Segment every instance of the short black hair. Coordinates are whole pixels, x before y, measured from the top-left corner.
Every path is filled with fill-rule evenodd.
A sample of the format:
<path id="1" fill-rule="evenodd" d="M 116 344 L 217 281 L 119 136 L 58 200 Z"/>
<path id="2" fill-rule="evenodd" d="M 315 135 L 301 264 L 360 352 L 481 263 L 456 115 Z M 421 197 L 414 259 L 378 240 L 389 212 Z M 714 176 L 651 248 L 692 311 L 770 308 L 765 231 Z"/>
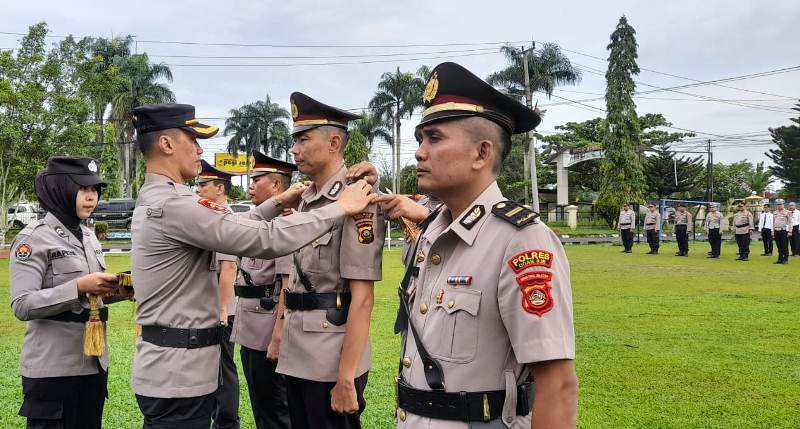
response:
<path id="1" fill-rule="evenodd" d="M 159 131 L 154 131 L 141 134 L 137 134 L 137 145 L 140 151 L 143 155 L 147 155 L 151 151 L 157 140 L 163 133 Z"/>
<path id="2" fill-rule="evenodd" d="M 227 180 L 225 180 L 216 179 L 211 181 L 216 185 L 223 185 L 225 195 L 229 197 L 232 187 L 232 182 Z"/>

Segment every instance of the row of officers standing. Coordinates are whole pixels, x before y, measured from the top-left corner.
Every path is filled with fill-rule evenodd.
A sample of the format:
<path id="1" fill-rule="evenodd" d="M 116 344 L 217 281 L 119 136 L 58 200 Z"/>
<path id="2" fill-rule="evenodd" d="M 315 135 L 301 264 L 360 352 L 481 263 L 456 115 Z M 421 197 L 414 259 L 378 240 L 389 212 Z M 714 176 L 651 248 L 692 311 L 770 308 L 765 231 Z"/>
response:
<path id="1" fill-rule="evenodd" d="M 774 247 L 778 247 L 778 258 L 775 264 L 788 264 L 790 252 L 792 256 L 800 256 L 800 212 L 793 201 L 786 208 L 784 199 L 776 199 L 774 211 L 769 204 L 765 204 L 757 222 L 751 212 L 741 202 L 737 206 L 732 221 L 732 229 L 738 248 L 738 261 L 749 261 L 752 232 L 759 231 L 765 251 L 760 256 L 772 256 Z M 711 203 L 703 225 L 710 247 L 707 258 L 719 258 L 721 253 L 723 215 L 719 211 L 719 203 Z M 679 204 L 674 220 L 675 227 L 674 232 L 678 248 L 677 256 L 688 256 L 689 233 L 693 230 L 692 216 L 684 204 Z M 650 250 L 647 254 L 658 254 L 660 243 L 661 215 L 654 204 L 649 204 L 647 213 L 643 221 L 644 228 Z M 618 225 L 625 253 L 631 253 L 634 239 L 634 232 L 636 225 L 636 215 L 629 204 L 624 204 L 619 216 Z"/>
<path id="2" fill-rule="evenodd" d="M 249 194 L 256 207 L 246 214 L 235 214 L 225 205 L 232 175 L 202 162 L 198 139 L 213 137 L 219 129 L 199 123 L 192 106 L 171 104 L 138 106 L 133 119 L 147 171 L 132 220 L 132 274 L 140 334 L 136 340 L 131 383 L 146 429 L 238 428 L 238 385 L 232 343 L 238 343 L 257 428 L 360 428 L 371 361 L 369 334 L 375 283 L 381 279 L 386 217 L 401 220 L 408 232 L 395 330 L 402 337 L 394 388 L 396 425 L 400 428 L 535 427 L 575 428 L 578 408 L 570 267 L 558 237 L 530 209 L 504 198 L 495 180 L 498 169 L 511 150 L 511 135 L 532 130 L 542 121 L 539 113 L 504 95 L 458 64 L 442 63 L 431 72 L 422 99 L 425 109 L 415 134 L 418 185 L 429 197 L 420 203 L 404 195 L 377 195 L 371 191 L 378 173 L 366 162 L 345 170 L 343 160 L 349 122 L 358 116 L 295 92 L 291 96 L 294 165 L 256 153 Z M 94 159 L 56 156 L 41 175 L 58 184 L 36 190 L 49 215 L 17 235 L 11 265 L 12 306 L 17 317 L 28 322 L 21 360 L 24 399 L 20 412 L 30 428 L 101 428 L 109 356 L 87 357 L 81 351 L 83 324 L 89 317 L 88 297 L 101 296 L 107 305 L 131 297 L 118 288 L 117 275 L 108 274 L 99 242 L 81 222 L 93 211 L 103 187 Z M 291 185 L 291 175 L 297 169 L 312 180 Z M 196 193 L 184 183 L 197 177 Z M 100 308 L 104 330 L 108 309 Z"/>

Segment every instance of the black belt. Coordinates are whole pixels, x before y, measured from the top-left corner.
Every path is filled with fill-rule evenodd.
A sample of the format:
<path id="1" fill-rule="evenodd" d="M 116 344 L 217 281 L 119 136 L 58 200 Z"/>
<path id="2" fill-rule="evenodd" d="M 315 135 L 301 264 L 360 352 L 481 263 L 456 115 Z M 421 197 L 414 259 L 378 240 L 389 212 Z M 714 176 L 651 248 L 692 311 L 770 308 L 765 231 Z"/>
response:
<path id="1" fill-rule="evenodd" d="M 655 223 L 646 223 L 645 225 L 652 226 L 650 225 L 655 225 Z"/>
<path id="2" fill-rule="evenodd" d="M 419 390 L 408 386 L 401 380 L 397 384 L 398 407 L 410 413 L 424 417 L 443 420 L 471 422 L 487 422 L 501 417 L 505 399 L 505 390 L 478 392 L 448 392 Z M 530 413 L 533 396 L 533 383 L 526 383 L 517 387 L 517 401 L 516 414 L 522 416 Z"/>
<path id="3" fill-rule="evenodd" d="M 234 288 L 235 296 L 243 298 L 264 298 L 267 294 L 267 285 L 255 285 L 251 286 L 245 285 L 235 285 Z"/>
<path id="4" fill-rule="evenodd" d="M 623 226 L 628 226 L 632 224 L 630 223 L 621 223 L 618 225 Z"/>
<path id="5" fill-rule="evenodd" d="M 76 313 L 69 311 L 64 312 L 51 316 L 46 317 L 43 319 L 49 320 L 65 322 L 86 323 L 90 318 L 90 310 L 85 309 L 80 313 Z M 108 319 L 108 307 L 104 307 L 99 309 L 99 317 L 102 322 L 106 322 Z"/>
<path id="6" fill-rule="evenodd" d="M 748 224 L 743 224 L 741 225 L 733 225 L 737 228 L 740 228 L 745 227 L 750 225 Z"/>
<path id="7" fill-rule="evenodd" d="M 686 227 L 689 225 L 685 224 L 677 224 L 675 225 L 677 229 L 677 227 Z"/>
<path id="8" fill-rule="evenodd" d="M 198 329 L 190 328 L 174 328 L 151 325 L 142 327 L 142 340 L 161 347 L 182 348 L 191 349 L 207 347 L 219 344 L 222 333 L 223 326 L 218 326 L 211 328 Z"/>
<path id="9" fill-rule="evenodd" d="M 286 309 L 301 311 L 309 311 L 317 309 L 345 308 L 349 308 L 351 297 L 350 293 L 304 293 L 290 292 L 286 291 L 284 304 Z M 339 298 L 337 301 L 337 295 Z"/>

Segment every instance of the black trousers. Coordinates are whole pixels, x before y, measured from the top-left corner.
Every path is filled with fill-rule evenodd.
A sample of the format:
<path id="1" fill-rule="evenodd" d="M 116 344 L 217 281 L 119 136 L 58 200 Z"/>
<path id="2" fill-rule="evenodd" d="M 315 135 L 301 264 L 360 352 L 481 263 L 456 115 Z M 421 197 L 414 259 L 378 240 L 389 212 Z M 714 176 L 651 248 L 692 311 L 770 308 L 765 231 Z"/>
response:
<path id="1" fill-rule="evenodd" d="M 234 320 L 234 316 L 229 316 L 227 325 L 223 330 L 223 337 L 220 343 L 220 348 L 221 352 L 220 361 L 219 387 L 216 393 L 216 406 L 212 417 L 213 421 L 212 429 L 239 429 L 240 425 L 238 412 L 239 406 L 239 382 L 234 357 L 234 345 L 230 340 Z"/>
<path id="2" fill-rule="evenodd" d="M 102 418 L 104 403 L 107 397 L 107 373 L 101 369 L 98 374 L 79 376 L 39 378 L 32 378 L 22 377 L 23 403 L 19 411 L 19 415 L 27 418 L 27 429 L 100 429 L 102 425 Z"/>
<path id="3" fill-rule="evenodd" d="M 624 250 L 629 251 L 632 249 L 633 241 L 633 230 L 631 229 L 621 229 L 620 231 L 622 242 L 623 242 Z"/>
<path id="4" fill-rule="evenodd" d="M 735 238 L 739 249 L 739 254 L 741 258 L 748 258 L 750 250 L 750 236 L 749 232 L 744 234 L 735 234 Z"/>
<path id="5" fill-rule="evenodd" d="M 789 242 L 788 231 L 785 230 L 781 231 L 774 231 L 776 246 L 778 250 L 778 261 L 781 262 L 788 261 L 789 253 Z"/>
<path id="6" fill-rule="evenodd" d="M 711 249 L 711 253 L 715 256 L 719 256 L 721 251 L 721 245 L 722 239 L 719 227 L 712 229 L 708 229 L 708 239 Z"/>
<path id="7" fill-rule="evenodd" d="M 197 397 L 181 398 L 158 398 L 136 395 L 137 402 L 144 417 L 143 429 L 208 429 L 211 424 L 211 419 L 215 403 L 215 393 Z"/>
<path id="8" fill-rule="evenodd" d="M 762 228 L 760 231 L 761 236 L 765 254 L 773 254 L 773 231 L 770 229 Z"/>
<path id="9" fill-rule="evenodd" d="M 678 247 L 680 253 L 688 253 L 688 229 L 687 225 L 675 225 L 675 235 Z"/>
<path id="10" fill-rule="evenodd" d="M 651 251 L 657 252 L 659 248 L 660 244 L 660 231 L 656 230 L 646 230 L 647 243 L 648 243 Z"/>
<path id="11" fill-rule="evenodd" d="M 267 360 L 265 351 L 256 350 L 241 346 L 240 351 L 243 372 L 248 386 L 248 392 L 257 429 L 291 429 L 286 389 L 286 377 L 275 372 L 277 362 Z"/>
<path id="12" fill-rule="evenodd" d="M 800 255 L 800 225 L 795 225 L 792 229 L 792 234 L 789 238 L 789 240 L 792 252 L 790 253 L 793 255 Z"/>
<path id="13" fill-rule="evenodd" d="M 287 377 L 287 390 L 292 429 L 361 429 L 360 416 L 366 406 L 363 393 L 367 383 L 368 372 L 355 379 L 355 385 L 359 407 L 359 411 L 353 414 L 341 415 L 331 410 L 331 397 L 330 392 L 336 385 L 332 382 L 320 382 L 291 377 Z"/>

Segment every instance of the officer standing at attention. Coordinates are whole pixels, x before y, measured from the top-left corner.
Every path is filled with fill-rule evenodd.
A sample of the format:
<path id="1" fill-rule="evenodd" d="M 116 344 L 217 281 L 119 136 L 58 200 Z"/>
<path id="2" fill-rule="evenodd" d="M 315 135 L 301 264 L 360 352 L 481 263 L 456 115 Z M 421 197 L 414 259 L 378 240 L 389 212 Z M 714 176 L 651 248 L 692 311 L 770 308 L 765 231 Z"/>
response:
<path id="1" fill-rule="evenodd" d="M 660 246 L 660 234 L 661 216 L 654 204 L 648 204 L 649 211 L 644 218 L 644 227 L 646 234 L 647 240 L 650 250 L 647 254 L 657 254 Z"/>
<path id="2" fill-rule="evenodd" d="M 277 325 L 283 330 L 280 342 L 277 372 L 286 375 L 290 417 L 293 429 L 360 428 L 360 415 L 366 405 L 363 396 L 370 366 L 369 326 L 374 297 L 373 284 L 381 279 L 382 254 L 385 230 L 383 215 L 375 204 L 341 222 L 293 255 L 294 269 L 282 298 L 285 309 L 285 319 L 279 319 Z M 294 141 L 292 152 L 300 172 L 311 177 L 313 183 L 302 195 L 298 211 L 302 212 L 331 205 L 339 199 L 347 178 L 343 155 L 348 136 L 347 125 L 359 116 L 319 102 L 299 92 L 290 95 L 293 126 L 292 134 Z"/>
<path id="3" fill-rule="evenodd" d="M 243 258 L 235 288 L 237 299 L 237 315 L 233 327 L 232 341 L 239 344 L 243 372 L 248 386 L 248 391 L 256 427 L 260 429 L 290 429 L 285 377 L 275 372 L 277 364 L 277 351 L 272 358 L 268 359 L 268 347 L 272 341 L 279 346 L 281 331 L 273 331 L 279 310 L 277 304 L 281 290 L 293 268 L 291 255 L 275 259 Z M 269 157 L 258 151 L 253 151 L 254 163 L 250 176 L 251 182 L 248 190 L 252 203 L 259 205 L 290 187 L 292 173 L 297 170 L 296 165 Z"/>
<path id="4" fill-rule="evenodd" d="M 619 217 L 618 223 L 620 231 L 620 233 L 624 248 L 623 253 L 632 253 L 633 237 L 633 230 L 636 224 L 636 213 L 631 209 L 629 204 L 625 203 Z"/>
<path id="5" fill-rule="evenodd" d="M 532 130 L 540 121 L 539 114 L 498 91 L 458 64 L 446 62 L 435 67 L 425 88 L 423 117 L 415 132 L 419 145 L 416 154 L 419 190 L 442 200 L 444 205 L 423 221 L 400 290 L 402 311 L 398 320 L 405 330 L 397 382 L 397 428 L 425 428 L 512 427 L 574 428 L 576 424 L 577 383 L 574 365 L 575 348 L 569 263 L 559 239 L 531 210 L 504 197 L 495 181 L 503 160 L 511 150 L 511 135 Z M 533 387 L 530 378 L 535 379 L 535 400 L 531 406 Z"/>
<path id="6" fill-rule="evenodd" d="M 772 256 L 773 250 L 773 215 L 769 204 L 763 204 L 763 210 L 759 217 L 758 227 L 757 228 L 761 236 L 764 248 L 764 253 L 760 256 Z"/>
<path id="7" fill-rule="evenodd" d="M 773 214 L 773 224 L 775 240 L 778 251 L 778 259 L 774 264 L 788 264 L 789 254 L 789 245 L 788 241 L 791 236 L 791 212 L 785 209 L 783 199 L 776 199 L 776 208 Z"/>
<path id="8" fill-rule="evenodd" d="M 792 252 L 791 251 L 792 256 L 800 256 L 800 210 L 798 210 L 795 202 L 790 202 L 788 205 L 788 211 L 792 214 L 791 233 L 789 236 L 789 240 Z"/>
<path id="9" fill-rule="evenodd" d="M 136 281 L 135 297 L 138 302 L 135 321 L 142 326 L 142 335 L 137 339 L 132 374 L 132 386 L 144 419 L 144 428 L 209 429 L 215 401 L 214 394 L 218 387 L 220 327 L 219 292 L 214 273 L 208 270 L 215 252 L 262 258 L 274 258 L 290 253 L 307 244 L 341 222 L 344 217 L 362 212 L 372 199 L 370 186 L 361 181 L 344 189 L 336 203 L 308 213 L 300 213 L 267 221 L 297 202 L 303 187 L 297 186 L 252 210 L 249 216 L 260 220 L 234 215 L 224 207 L 196 196 L 183 182 L 197 177 L 202 149 L 195 139 L 214 136 L 219 129 L 198 123 L 192 105 L 162 104 L 140 106 L 133 110 L 139 148 L 144 155 L 147 171 L 144 185 L 140 190 L 132 224 L 132 273 Z"/>
<path id="10" fill-rule="evenodd" d="M 711 250 L 708 254 L 707 258 L 719 258 L 721 250 L 721 227 L 723 216 L 718 210 L 718 203 L 711 203 L 709 206 L 709 211 L 704 221 L 704 225 L 707 235 Z"/>
<path id="11" fill-rule="evenodd" d="M 237 256 L 216 252 L 208 270 L 216 271 L 219 285 L 220 321 L 223 327 L 220 343 L 220 385 L 216 393 L 216 406 L 213 415 L 213 422 L 212 429 L 239 429 L 239 383 L 236 366 L 234 360 L 234 346 L 230 339 L 235 316 L 236 303 L 234 295 L 234 283 L 237 273 L 239 260 Z M 201 171 L 197 179 L 197 194 L 202 198 L 227 208 L 228 196 L 232 187 L 231 179 L 233 174 L 216 168 L 204 160 L 201 160 Z"/>
<path id="12" fill-rule="evenodd" d="M 733 230 L 739 251 L 739 257 L 735 260 L 740 261 L 748 261 L 749 257 L 750 235 L 755 228 L 752 213 L 748 211 L 743 203 L 737 203 L 737 211 L 734 215 L 732 223 L 733 225 L 732 231 Z"/>
<path id="13" fill-rule="evenodd" d="M 85 324 L 90 318 L 88 294 L 101 296 L 114 293 L 118 282 L 116 274 L 104 273 L 106 266 L 101 247 L 93 231 L 82 223 L 96 207 L 101 188 L 107 185 L 97 174 L 98 164 L 94 159 L 81 157 L 53 157 L 48 160 L 47 169 L 36 174 L 34 188 L 41 205 L 47 212 L 43 219 L 31 222 L 17 235 L 11 247 L 10 266 L 11 306 L 16 317 L 27 324 L 20 360 L 20 368 L 24 398 L 19 415 L 27 418 L 27 427 L 43 429 L 100 429 L 106 396 L 109 358 L 107 352 L 98 357 L 84 355 Z M 101 306 L 99 316 L 104 328 L 108 315 L 107 308 Z M 105 298 L 107 303 L 117 301 L 119 297 Z"/>
<path id="14" fill-rule="evenodd" d="M 684 203 L 679 204 L 678 209 L 675 214 L 675 235 L 679 250 L 676 254 L 676 256 L 688 256 L 688 233 L 693 229 L 693 222 L 691 213 L 687 209 Z"/>

